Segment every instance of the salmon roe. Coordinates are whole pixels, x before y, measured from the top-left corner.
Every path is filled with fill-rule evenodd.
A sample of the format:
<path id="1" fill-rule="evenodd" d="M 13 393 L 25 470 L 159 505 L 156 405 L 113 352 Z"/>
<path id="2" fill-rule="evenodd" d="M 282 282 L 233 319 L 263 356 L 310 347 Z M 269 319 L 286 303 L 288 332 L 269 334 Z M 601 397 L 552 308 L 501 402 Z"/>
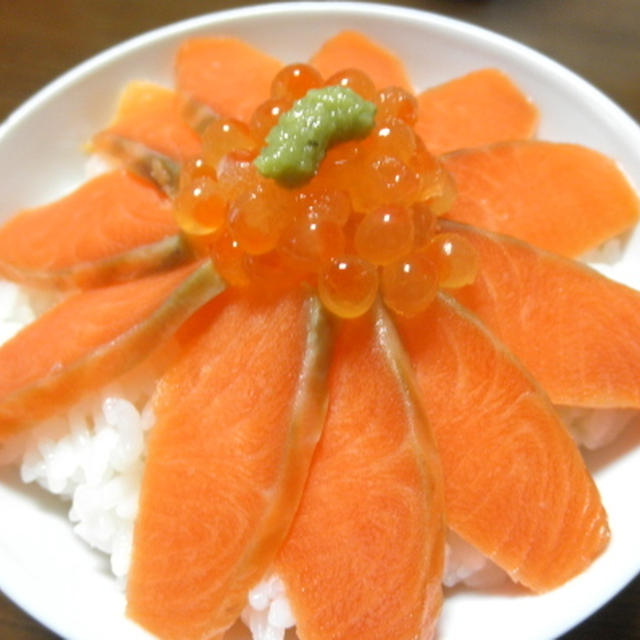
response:
<path id="1" fill-rule="evenodd" d="M 229 287 L 256 287 L 259 291 L 279 292 L 304 282 L 316 288 L 323 305 L 340 318 L 354 318 L 367 312 L 378 295 L 393 312 L 410 317 L 426 309 L 441 288 L 454 288 L 467 285 L 475 279 L 479 264 L 473 247 L 462 235 L 439 231 L 438 217 L 450 209 L 456 197 L 455 184 L 437 157 L 431 155 L 413 128 L 419 112 L 415 96 L 398 86 L 377 90 L 370 78 L 358 69 L 345 69 L 325 79 L 309 64 L 293 64 L 282 68 L 272 81 L 270 97 L 256 108 L 248 123 L 215 117 L 199 130 L 203 145 L 202 157 L 184 164 L 174 202 L 175 219 L 196 250 L 210 255 Z M 377 105 L 376 123 L 367 138 L 343 141 L 329 149 L 312 180 L 300 187 L 290 188 L 261 176 L 253 162 L 280 116 L 311 89 L 332 85 L 347 87 Z"/>

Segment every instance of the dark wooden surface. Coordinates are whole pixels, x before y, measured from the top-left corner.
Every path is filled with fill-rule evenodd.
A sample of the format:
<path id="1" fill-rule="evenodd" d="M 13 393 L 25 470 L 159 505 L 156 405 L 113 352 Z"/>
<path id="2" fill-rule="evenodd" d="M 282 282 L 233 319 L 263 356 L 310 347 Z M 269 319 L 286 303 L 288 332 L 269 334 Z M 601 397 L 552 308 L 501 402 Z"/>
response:
<path id="1" fill-rule="evenodd" d="M 71 67 L 103 49 L 144 31 L 182 19 L 216 10 L 254 3 L 241 1 L 181 0 L 6 0 L 0 0 L 0 121 L 43 85 Z M 640 0 L 425 0 L 421 2 L 408 0 L 397 4 L 433 11 L 472 22 L 516 39 L 539 50 L 569 67 L 606 93 L 633 117 L 640 122 Z M 616 598 L 579 627 L 564 636 L 562 640 L 590 640 L 604 638 L 623 640 L 640 639 L 640 579 L 636 579 Z M 18 609 L 0 593 L 0 640 L 52 640 L 56 637 Z"/>

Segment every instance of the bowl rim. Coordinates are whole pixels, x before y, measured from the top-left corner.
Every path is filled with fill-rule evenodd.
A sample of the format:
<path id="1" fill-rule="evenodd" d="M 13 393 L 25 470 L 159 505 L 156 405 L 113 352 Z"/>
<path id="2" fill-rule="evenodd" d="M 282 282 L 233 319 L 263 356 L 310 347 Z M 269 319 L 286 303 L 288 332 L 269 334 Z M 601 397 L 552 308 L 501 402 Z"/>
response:
<path id="1" fill-rule="evenodd" d="M 114 44 L 81 62 L 54 78 L 19 105 L 0 124 L 0 142 L 9 129 L 34 108 L 50 96 L 88 75 L 99 71 L 100 67 L 146 46 L 152 42 L 209 25 L 214 21 L 219 24 L 252 18 L 258 13 L 264 18 L 295 13 L 318 15 L 330 13 L 368 15 L 425 22 L 484 43 L 491 40 L 491 48 L 511 51 L 526 55 L 545 67 L 548 73 L 569 80 L 605 108 L 609 109 L 613 106 L 621 127 L 628 128 L 640 138 L 640 125 L 619 105 L 602 91 L 562 64 L 538 50 L 491 29 L 429 10 L 368 1 L 334 0 L 319 2 L 311 0 L 299 0 L 291 2 L 267 2 L 209 12 L 157 27 Z"/>

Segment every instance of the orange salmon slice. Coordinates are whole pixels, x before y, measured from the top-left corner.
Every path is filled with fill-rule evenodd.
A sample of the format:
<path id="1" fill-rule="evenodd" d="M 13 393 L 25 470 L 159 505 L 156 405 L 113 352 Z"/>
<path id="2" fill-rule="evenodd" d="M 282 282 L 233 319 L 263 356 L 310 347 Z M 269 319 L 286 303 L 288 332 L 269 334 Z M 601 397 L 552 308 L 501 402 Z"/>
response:
<path id="1" fill-rule="evenodd" d="M 640 205 L 637 194 L 613 160 L 593 150 L 577 145 L 547 142 L 522 141 L 495 144 L 487 147 L 456 152 L 443 157 L 444 166 L 453 176 L 457 185 L 457 198 L 446 217 L 492 231 L 517 237 L 541 248 L 570 257 L 578 256 L 636 225 L 640 212 Z"/>
<path id="2" fill-rule="evenodd" d="M 584 265 L 532 247 L 513 238 L 493 234 L 454 223 L 443 223 L 444 227 L 462 235 L 472 242 L 479 255 L 480 271 L 474 283 L 456 292 L 456 298 L 479 318 L 522 362 L 556 404 L 593 408 L 640 407 L 640 293 L 605 277 Z"/>
<path id="3" fill-rule="evenodd" d="M 415 128 L 429 150 L 438 155 L 458 149 L 482 146 L 501 141 L 529 139 L 533 136 L 538 125 L 539 115 L 537 108 L 515 85 L 507 75 L 498 69 L 489 68 L 475 71 L 438 86 L 427 89 L 418 95 L 418 118 Z"/>
<path id="4" fill-rule="evenodd" d="M 100 151 L 106 145 L 106 151 L 110 152 L 110 144 L 106 144 L 112 135 L 138 142 L 153 150 L 179 161 L 183 161 L 201 155 L 201 145 L 199 137 L 186 123 L 181 115 L 182 103 L 173 91 L 148 82 L 132 82 L 126 86 L 120 98 L 114 120 L 107 128 L 93 137 L 93 146 Z"/>
<path id="5" fill-rule="evenodd" d="M 96 264 L 125 254 L 142 246 L 160 242 L 177 233 L 177 227 L 169 200 L 151 184 L 123 170 L 117 170 L 94 178 L 63 198 L 41 207 L 24 211 L 13 217 L 0 228 L 0 274 L 6 278 L 27 283 L 61 286 L 74 286 L 91 279 Z"/>
<path id="6" fill-rule="evenodd" d="M 441 297 L 424 313 L 411 319 L 398 319 L 399 331 L 411 359 L 435 437 L 443 469 L 446 521 L 451 528 L 508 572 L 513 579 L 537 592 L 554 589 L 582 571 L 604 550 L 609 538 L 607 519 L 598 492 L 573 441 L 543 392 L 515 358 L 471 315 L 449 298 Z"/>
<path id="7" fill-rule="evenodd" d="M 379 309 L 376 318 L 372 314 L 340 324 L 330 372 L 328 416 L 301 503 L 290 534 L 275 565 L 284 582 L 297 623 L 298 636 L 305 640 L 405 640 L 431 637 L 441 604 L 441 589 L 443 546 L 442 495 L 440 467 L 424 416 L 421 402 L 413 388 L 412 373 L 390 323 Z"/>
<path id="8" fill-rule="evenodd" d="M 411 84 L 403 62 L 392 52 L 373 41 L 363 34 L 356 31 L 346 30 L 325 41 L 318 51 L 311 58 L 309 63 L 317 69 L 326 80 L 336 72 L 351 68 L 356 68 L 366 73 L 378 89 L 390 86 L 398 86 L 411 92 Z"/>
<path id="9" fill-rule="evenodd" d="M 128 615 L 161 638 L 219 638 L 235 622 L 246 602 L 248 590 L 262 578 L 284 539 L 300 499 L 313 452 L 320 436 L 327 405 L 326 385 L 330 336 L 321 307 L 315 299 L 295 292 L 274 302 L 261 302 L 230 291 L 193 317 L 185 353 L 160 381 L 155 403 L 156 423 L 151 434 L 134 537 L 134 548 L 128 586 Z"/>
<path id="10" fill-rule="evenodd" d="M 132 368 L 181 325 L 187 317 L 225 286 L 208 262 L 201 265 L 192 265 L 167 273 L 123 284 L 80 292 L 70 296 L 44 314 L 0 347 L 0 441 L 15 432 L 68 406 L 86 391 L 98 388 L 114 377 Z"/>
<path id="11" fill-rule="evenodd" d="M 269 97 L 272 79 L 281 67 L 281 62 L 239 39 L 224 36 L 222 37 L 193 38 L 180 45 L 175 62 L 175 78 L 178 91 L 195 100 L 207 104 L 220 116 L 234 118 L 247 122 L 257 106 Z"/>

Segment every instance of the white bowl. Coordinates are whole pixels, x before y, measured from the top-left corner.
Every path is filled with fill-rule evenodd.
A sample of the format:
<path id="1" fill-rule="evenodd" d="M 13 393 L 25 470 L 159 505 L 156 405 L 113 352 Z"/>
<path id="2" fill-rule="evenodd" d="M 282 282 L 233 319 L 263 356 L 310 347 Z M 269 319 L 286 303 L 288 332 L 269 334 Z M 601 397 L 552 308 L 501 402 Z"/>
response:
<path id="1" fill-rule="evenodd" d="M 142 78 L 171 85 L 172 55 L 181 41 L 189 36 L 222 33 L 240 36 L 287 62 L 306 59 L 327 37 L 344 28 L 360 29 L 397 52 L 405 61 L 416 88 L 425 88 L 479 67 L 497 66 L 508 72 L 541 109 L 540 139 L 579 142 L 616 158 L 635 184 L 640 186 L 640 130 L 636 124 L 610 100 L 568 70 L 532 50 L 494 33 L 434 14 L 376 4 L 326 2 L 265 5 L 211 14 L 150 32 L 115 47 L 85 62 L 43 89 L 9 117 L 0 128 L 0 164 L 2 213 L 48 201 L 82 181 L 86 167 L 81 145 L 111 118 L 119 90 L 129 79 Z M 24 487 L 12 471 L 0 468 L 0 503 L 4 519 L 0 533 L 0 588 L 31 615 L 65 638 L 138 640 L 149 636 L 124 617 L 124 596 L 108 573 L 106 561 L 76 538 L 65 516 L 67 507 L 33 487 Z M 447 598 L 440 625 L 440 639 L 459 640 L 475 637 L 534 639 L 554 637 L 574 626 L 616 594 L 640 569 L 640 515 L 634 490 L 640 483 L 640 432 L 628 432 L 612 447 L 589 459 L 609 514 L 613 535 L 609 549 L 588 571 L 560 589 L 540 597 L 511 593 L 456 591 Z M 636 234 L 627 246 L 623 260 L 610 273 L 640 289 L 638 262 L 640 242 Z"/>

